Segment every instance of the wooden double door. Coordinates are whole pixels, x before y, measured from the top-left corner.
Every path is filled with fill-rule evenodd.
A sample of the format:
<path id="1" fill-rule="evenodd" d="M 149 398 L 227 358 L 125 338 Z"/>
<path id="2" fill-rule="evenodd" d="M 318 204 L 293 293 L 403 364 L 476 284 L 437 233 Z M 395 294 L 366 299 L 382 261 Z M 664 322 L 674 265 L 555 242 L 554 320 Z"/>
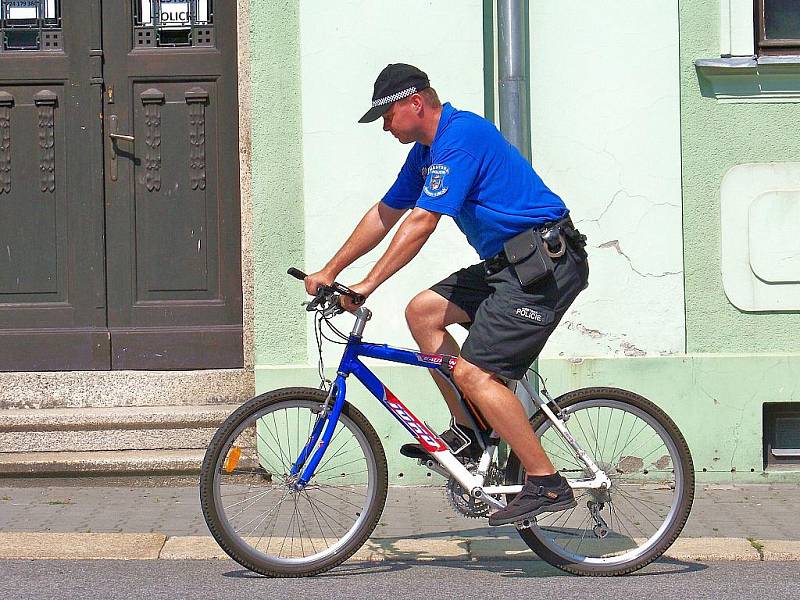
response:
<path id="1" fill-rule="evenodd" d="M 224 0 L 0 0 L 0 371 L 235 368 L 243 365 L 236 26 L 236 2 Z"/>

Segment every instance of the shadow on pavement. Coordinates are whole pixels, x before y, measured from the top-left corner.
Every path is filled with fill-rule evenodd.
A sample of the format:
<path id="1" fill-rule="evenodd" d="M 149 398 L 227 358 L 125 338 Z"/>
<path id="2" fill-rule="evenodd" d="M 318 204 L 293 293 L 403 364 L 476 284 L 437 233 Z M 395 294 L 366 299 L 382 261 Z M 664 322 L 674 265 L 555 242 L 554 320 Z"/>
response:
<path id="1" fill-rule="evenodd" d="M 315 577 L 320 578 L 335 578 L 362 575 L 376 575 L 403 571 L 417 567 L 464 570 L 494 573 L 503 577 L 516 578 L 565 577 L 577 577 L 558 569 L 541 560 L 522 561 L 518 560 L 448 561 L 444 560 L 426 561 L 416 561 L 412 559 L 400 558 L 377 562 L 348 563 Z M 705 564 L 666 558 L 661 558 L 643 569 L 630 575 L 632 577 L 646 577 L 681 574 L 704 571 L 709 566 Z M 245 569 L 225 572 L 224 577 L 250 579 L 264 577 Z"/>

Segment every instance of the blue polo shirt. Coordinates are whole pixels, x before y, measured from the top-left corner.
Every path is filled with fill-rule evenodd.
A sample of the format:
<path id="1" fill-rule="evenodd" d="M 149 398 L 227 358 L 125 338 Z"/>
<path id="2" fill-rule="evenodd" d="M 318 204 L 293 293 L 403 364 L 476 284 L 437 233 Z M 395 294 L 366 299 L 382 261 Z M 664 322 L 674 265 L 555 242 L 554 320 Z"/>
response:
<path id="1" fill-rule="evenodd" d="M 395 182 L 382 199 L 385 204 L 396 209 L 420 208 L 451 216 L 482 260 L 499 253 L 504 242 L 523 230 L 562 218 L 569 212 L 563 201 L 545 185 L 527 160 L 508 142 L 491 122 L 471 112 L 458 110 L 445 102 L 435 137 L 430 147 L 417 143 L 413 146 Z"/>

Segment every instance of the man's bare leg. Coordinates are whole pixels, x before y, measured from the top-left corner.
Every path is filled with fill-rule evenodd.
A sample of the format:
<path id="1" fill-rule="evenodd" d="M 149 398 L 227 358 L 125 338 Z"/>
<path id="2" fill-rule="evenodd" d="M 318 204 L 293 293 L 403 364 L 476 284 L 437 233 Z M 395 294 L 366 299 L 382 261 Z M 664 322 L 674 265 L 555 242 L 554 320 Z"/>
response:
<path id="1" fill-rule="evenodd" d="M 494 375 L 469 362 L 462 357 L 458 361 L 454 373 L 454 379 L 459 387 L 479 409 L 492 427 L 511 447 L 525 468 L 528 475 L 538 476 L 551 475 L 556 471 L 530 424 L 522 404 L 513 392 Z"/>
<path id="2" fill-rule="evenodd" d="M 427 353 L 447 354 L 455 356 L 459 355 L 460 349 L 457 343 L 445 328 L 449 324 L 470 322 L 470 318 L 463 310 L 440 295 L 430 290 L 425 290 L 413 298 L 407 307 L 405 313 L 406 319 L 412 334 L 421 351 Z M 458 424 L 466 425 L 469 421 L 455 395 L 451 387 L 431 370 L 431 375 L 442 394 L 452 415 Z"/>

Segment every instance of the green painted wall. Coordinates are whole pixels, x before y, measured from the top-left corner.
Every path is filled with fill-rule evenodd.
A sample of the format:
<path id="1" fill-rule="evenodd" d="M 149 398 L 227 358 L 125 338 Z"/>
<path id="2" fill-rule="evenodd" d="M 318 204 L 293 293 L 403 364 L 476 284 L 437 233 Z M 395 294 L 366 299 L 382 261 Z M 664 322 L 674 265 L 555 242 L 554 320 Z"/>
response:
<path id="1" fill-rule="evenodd" d="M 797 160 L 800 143 L 800 130 L 792 124 L 800 123 L 800 104 L 718 103 L 716 99 L 702 96 L 697 71 L 693 63 L 696 59 L 719 57 L 720 2 L 716 0 L 694 0 L 680 2 L 682 107 L 683 198 L 687 352 L 800 352 L 800 313 L 744 313 L 727 301 L 722 284 L 720 254 L 720 184 L 725 173 L 734 165 L 753 162 L 790 161 Z"/>
<path id="2" fill-rule="evenodd" d="M 261 365 L 306 362 L 306 327 L 304 315 L 298 308 L 304 297 L 302 286 L 285 274 L 289 266 L 303 267 L 304 248 L 303 187 L 300 70 L 299 0 L 251 0 L 250 15 L 252 94 L 252 150 L 255 276 L 255 363 Z"/>
<path id="3" fill-rule="evenodd" d="M 547 359 L 540 361 L 540 368 L 553 397 L 572 389 L 595 386 L 613 386 L 632 390 L 652 400 L 669 413 L 690 444 L 699 479 L 707 481 L 730 480 L 741 482 L 768 481 L 800 478 L 800 472 L 764 472 L 762 450 L 762 402 L 800 401 L 800 355 L 701 355 L 630 358 L 595 358 L 578 361 Z M 398 453 L 401 444 L 411 441 L 409 435 L 354 377 L 348 380 L 348 400 L 362 410 L 374 425 L 382 440 L 389 461 L 390 481 L 396 484 L 416 484 L 431 481 L 426 470 Z M 390 390 L 420 418 L 439 431 L 447 427 L 449 418 L 442 400 L 425 370 L 411 367 L 381 365 L 372 369 Z M 279 387 L 298 385 L 317 387 L 319 380 L 313 367 L 281 368 L 256 367 L 256 388 L 259 393 Z"/>

